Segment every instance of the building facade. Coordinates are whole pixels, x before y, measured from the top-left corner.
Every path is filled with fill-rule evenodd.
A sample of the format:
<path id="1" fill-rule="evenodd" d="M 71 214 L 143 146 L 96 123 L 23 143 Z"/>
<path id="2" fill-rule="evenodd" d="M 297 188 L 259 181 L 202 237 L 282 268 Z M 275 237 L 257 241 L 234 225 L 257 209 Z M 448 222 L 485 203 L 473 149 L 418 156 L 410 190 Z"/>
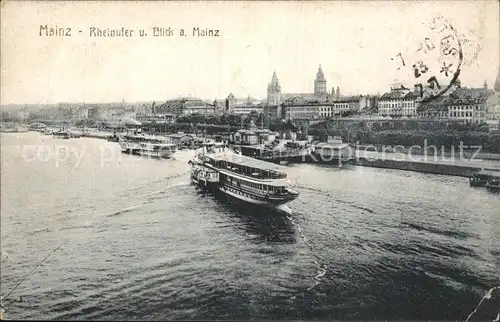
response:
<path id="1" fill-rule="evenodd" d="M 448 108 L 444 102 L 449 98 L 446 96 L 441 96 L 429 101 L 424 103 L 420 103 L 417 107 L 417 113 L 418 117 L 422 118 L 431 119 L 440 119 L 449 118 Z"/>
<path id="2" fill-rule="evenodd" d="M 219 115 L 220 115 L 227 111 L 226 110 L 225 101 L 223 100 L 219 100 L 215 99 L 213 102 L 214 107 L 215 111 L 215 113 Z"/>
<path id="3" fill-rule="evenodd" d="M 401 117 L 406 116 L 417 116 L 417 100 L 418 96 L 416 95 L 407 88 L 401 85 L 401 86 L 391 88 L 391 91 L 382 95 L 378 101 L 378 115 L 381 116 Z"/>
<path id="4" fill-rule="evenodd" d="M 259 100 L 251 97 L 250 96 L 244 99 L 237 99 L 231 92 L 226 99 L 226 112 L 230 114 L 242 115 L 246 115 L 252 112 L 263 113 L 264 111 L 264 107 L 266 104 Z"/>
<path id="5" fill-rule="evenodd" d="M 260 113 L 264 113 L 264 105 L 257 105 L 253 106 L 251 105 L 249 106 L 237 106 L 233 108 L 232 114 L 239 115 L 247 115 L 253 112 L 260 114 Z"/>
<path id="6" fill-rule="evenodd" d="M 275 106 L 266 105 L 264 108 L 263 112 L 267 118 L 274 119 L 284 119 L 283 110 L 280 104 L 280 106 Z"/>
<path id="7" fill-rule="evenodd" d="M 284 113 L 284 119 L 291 121 L 298 120 L 307 120 L 318 119 L 320 114 L 320 105 L 317 103 L 303 102 L 299 103 L 298 101 L 294 103 L 283 103 L 282 106 Z"/>
<path id="8" fill-rule="evenodd" d="M 137 113 L 135 119 L 136 119 L 140 122 L 145 124 L 154 123 L 167 123 L 167 124 L 176 122 L 175 121 L 176 117 L 174 114 L 159 114 L 141 113 Z"/>
<path id="9" fill-rule="evenodd" d="M 215 113 L 215 106 L 211 104 L 207 104 L 200 99 L 194 98 L 180 98 L 166 101 L 165 103 L 154 107 L 154 114 L 164 114 L 162 115 L 171 114 L 175 115 L 198 114 L 211 114 Z"/>
<path id="10" fill-rule="evenodd" d="M 456 96 L 452 94 L 445 102 L 446 106 L 448 110 L 448 118 L 459 121 L 465 123 L 472 124 L 476 124 L 481 123 L 486 121 L 487 117 L 486 105 L 486 101 L 485 97 L 462 97 Z"/>
<path id="11" fill-rule="evenodd" d="M 320 65 L 317 70 L 312 93 L 283 93 L 276 72 L 273 72 L 272 78 L 267 88 L 267 98 L 266 105 L 279 106 L 283 103 L 288 104 L 287 101 L 294 99 L 299 99 L 308 102 L 322 102 L 340 100 L 340 90 L 337 86 L 337 91 L 332 87 L 332 93 L 327 93 L 327 81 L 324 75 L 324 73 Z M 285 113 L 283 112 L 278 114 Z"/>
<path id="12" fill-rule="evenodd" d="M 327 102 L 324 104 L 319 105 L 319 118 L 329 118 L 337 116 L 343 116 L 349 114 L 355 114 L 360 111 L 360 107 L 361 99 L 355 97 L 351 98 L 342 99 L 334 102 Z"/>

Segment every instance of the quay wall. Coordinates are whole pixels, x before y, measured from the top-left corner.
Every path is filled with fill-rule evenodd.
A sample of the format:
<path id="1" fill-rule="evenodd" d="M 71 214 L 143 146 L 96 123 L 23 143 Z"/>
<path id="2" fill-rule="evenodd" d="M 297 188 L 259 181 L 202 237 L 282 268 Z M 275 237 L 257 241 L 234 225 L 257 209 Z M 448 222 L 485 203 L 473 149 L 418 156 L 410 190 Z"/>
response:
<path id="1" fill-rule="evenodd" d="M 409 153 L 409 148 L 396 147 L 379 145 L 358 145 L 357 148 L 358 152 L 377 150 L 375 151 L 394 153 Z M 453 154 L 448 151 L 442 151 L 438 150 L 434 151 L 432 148 L 428 148 L 427 154 L 423 149 L 412 149 L 411 153 L 415 155 L 427 155 L 431 157 L 434 155 L 441 157 L 450 158 L 455 156 L 459 156 L 460 152 L 458 148 L 454 152 Z M 462 153 L 463 157 L 467 158 L 471 158 L 489 160 L 495 160 L 500 161 L 500 154 L 496 153 L 480 152 L 476 153 L 476 151 L 464 150 Z"/>
<path id="2" fill-rule="evenodd" d="M 372 167 L 393 169 L 426 173 L 457 176 L 466 177 L 470 177 L 474 173 L 481 170 L 481 168 L 455 165 L 443 164 L 409 161 L 405 160 L 403 161 L 387 159 L 378 159 L 372 160 L 365 158 L 359 158 L 352 163 L 356 165 Z"/>
<path id="3" fill-rule="evenodd" d="M 361 156 L 357 156 L 352 160 L 349 163 L 360 166 L 365 166 L 379 168 L 394 169 L 406 171 L 413 171 L 417 172 L 465 177 L 470 177 L 474 173 L 483 169 L 479 167 L 471 167 L 462 165 L 442 164 L 427 162 L 422 162 L 411 160 L 376 159 L 369 158 Z M 308 163 L 318 163 L 319 159 L 315 157 L 299 155 L 283 156 L 285 155 L 272 158 L 256 157 L 259 159 L 271 162 L 277 162 L 286 160 L 299 163 L 303 162 Z M 105 139 L 112 133 L 90 133 L 84 137 L 101 139 Z M 339 161 L 335 159 L 328 162 L 320 162 L 330 164 L 333 166 L 338 165 Z M 484 169 L 488 170 L 486 166 Z"/>
<path id="4" fill-rule="evenodd" d="M 111 134 L 112 133 L 91 133 L 83 136 L 83 137 L 88 138 L 103 139 L 107 139 L 107 136 Z"/>
<path id="5" fill-rule="evenodd" d="M 336 167 L 342 164 L 352 164 L 362 166 L 410 171 L 435 174 L 468 177 L 479 171 L 484 167 L 485 170 L 499 170 L 497 169 L 488 169 L 487 163 L 480 166 L 474 166 L 438 163 L 414 160 L 396 160 L 389 158 L 373 158 L 361 155 L 359 153 L 349 160 L 345 159 L 340 163 L 338 157 L 331 156 L 330 158 L 315 156 L 317 155 L 281 155 L 275 154 L 270 157 L 266 157 L 259 155 L 252 155 L 249 151 L 245 151 L 245 155 L 266 161 L 271 162 L 289 161 L 297 163 L 308 163 L 313 164 L 317 163 L 326 164 Z"/>

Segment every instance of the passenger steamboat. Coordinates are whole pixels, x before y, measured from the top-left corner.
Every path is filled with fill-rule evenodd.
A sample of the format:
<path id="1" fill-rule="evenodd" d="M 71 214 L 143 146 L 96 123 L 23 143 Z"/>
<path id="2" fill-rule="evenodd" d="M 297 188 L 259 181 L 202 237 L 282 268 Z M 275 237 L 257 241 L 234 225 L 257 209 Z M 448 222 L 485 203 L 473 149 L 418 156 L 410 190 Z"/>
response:
<path id="1" fill-rule="evenodd" d="M 175 153 L 177 149 L 175 144 L 169 143 L 166 139 L 158 137 L 153 136 L 149 136 L 142 134 L 136 134 L 132 135 L 126 135 L 120 138 L 118 142 L 121 148 L 125 152 L 145 156 L 159 158 L 169 158 Z"/>
<path id="2" fill-rule="evenodd" d="M 287 179 L 287 174 L 283 171 L 285 168 L 279 165 L 259 160 L 239 154 L 220 146 L 209 149 L 205 154 L 205 148 L 198 150 L 194 159 L 188 162 L 192 166 L 191 177 L 192 182 L 205 190 L 215 193 L 221 193 L 224 195 L 232 197 L 242 202 L 282 211 L 289 214 L 291 213 L 291 209 L 284 204 L 296 199 L 300 193 L 291 188 Z"/>
<path id="3" fill-rule="evenodd" d="M 55 137 L 65 139 L 76 138 L 80 138 L 82 135 L 66 130 L 59 130 L 61 131 L 53 132 L 52 131 L 52 135 Z"/>

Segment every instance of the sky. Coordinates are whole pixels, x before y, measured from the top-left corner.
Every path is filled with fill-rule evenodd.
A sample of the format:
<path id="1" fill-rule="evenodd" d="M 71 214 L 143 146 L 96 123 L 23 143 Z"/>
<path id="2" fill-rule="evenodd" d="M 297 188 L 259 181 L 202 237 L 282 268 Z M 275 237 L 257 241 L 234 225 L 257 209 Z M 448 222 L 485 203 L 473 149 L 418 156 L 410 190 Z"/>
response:
<path id="1" fill-rule="evenodd" d="M 284 93 L 311 93 L 319 64 L 324 71 L 328 90 L 338 86 L 342 94 L 374 94 L 387 92 L 393 82 L 412 83 L 410 63 L 420 39 L 437 37 L 436 30 L 429 27 L 433 17 L 444 16 L 467 41 L 460 78 L 463 87 L 482 87 L 485 80 L 492 88 L 499 69 L 500 28 L 499 23 L 499 2 L 493 1 L 398 1 L 365 1 L 227 2 L 78 2 L 50 1 L 2 2 L 1 14 L 1 104 L 51 104 L 61 102 L 118 102 L 159 101 L 180 96 L 191 96 L 205 99 L 226 98 L 231 92 L 238 97 L 265 98 L 272 74 L 275 70 Z M 123 27 L 134 30 L 134 37 L 90 37 L 90 27 L 117 29 Z M 71 28 L 71 36 L 40 36 L 40 26 Z M 220 37 L 205 38 L 192 36 L 193 27 L 219 30 Z M 171 37 L 152 37 L 152 27 L 172 28 L 176 34 Z M 400 52 L 406 59 L 407 66 L 399 70 L 394 58 Z M 139 38 L 137 29 L 144 29 L 149 36 Z M 189 36 L 178 36 L 180 29 L 184 29 Z"/>

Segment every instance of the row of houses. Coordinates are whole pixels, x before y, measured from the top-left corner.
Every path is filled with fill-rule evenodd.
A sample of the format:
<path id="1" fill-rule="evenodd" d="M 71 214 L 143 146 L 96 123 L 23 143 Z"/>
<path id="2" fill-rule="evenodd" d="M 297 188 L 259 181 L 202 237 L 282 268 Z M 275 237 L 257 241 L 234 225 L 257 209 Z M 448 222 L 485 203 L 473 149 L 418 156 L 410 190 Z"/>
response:
<path id="1" fill-rule="evenodd" d="M 500 116 L 498 112 L 498 99 L 494 103 L 491 99 L 499 96 L 495 92 L 484 89 L 476 89 L 460 88 L 422 104 L 419 94 L 401 85 L 393 88 L 379 97 L 373 96 L 355 96 L 343 97 L 334 101 L 312 101 L 299 96 L 289 98 L 278 105 L 271 105 L 249 98 L 238 101 L 231 93 L 225 101 L 216 100 L 212 103 L 208 103 L 200 99 L 188 98 L 173 99 L 155 107 L 154 113 L 160 115 L 213 114 L 229 113 L 239 115 L 247 115 L 253 112 L 262 113 L 271 118 L 283 119 L 292 121 L 306 119 L 326 119 L 339 116 L 348 116 L 354 114 L 361 114 L 369 110 L 382 117 L 428 117 L 451 118 L 468 122 L 479 122 Z"/>
<path id="2" fill-rule="evenodd" d="M 491 120 L 500 119 L 500 112 L 497 99 L 493 91 L 485 91 L 481 89 L 472 89 L 462 88 L 424 103 L 420 103 L 420 97 L 414 92 L 403 86 L 393 88 L 379 97 L 361 96 L 344 97 L 335 101 L 310 101 L 300 97 L 289 98 L 279 105 L 268 105 L 250 100 L 240 102 L 233 106 L 230 101 L 234 102 L 234 98 L 231 94 L 225 102 L 216 100 L 212 103 L 194 98 L 181 98 L 169 100 L 157 105 L 153 104 L 151 110 L 144 113 L 136 113 L 132 116 L 142 122 L 149 122 L 153 121 L 165 123 L 175 122 L 176 116 L 194 114 L 218 114 L 227 113 L 239 115 L 247 115 L 253 112 L 265 114 L 269 118 L 288 120 L 294 122 L 301 122 L 311 120 L 320 120 L 338 117 L 345 117 L 358 114 L 364 114 L 369 111 L 379 117 L 402 118 L 426 118 L 451 119 L 471 123 L 479 123 Z"/>
<path id="3" fill-rule="evenodd" d="M 172 99 L 159 103 L 143 103 L 125 104 L 124 102 L 107 104 L 76 104 L 62 103 L 54 106 L 57 116 L 74 120 L 81 119 L 99 120 L 108 119 L 134 118 L 141 122 L 151 122 L 172 123 L 179 115 L 200 114 L 222 114 L 247 115 L 254 112 L 263 114 L 270 118 L 286 120 L 298 123 L 332 118 L 367 114 L 378 117 L 403 118 L 412 117 L 446 119 L 452 119 L 469 123 L 477 123 L 500 120 L 500 93 L 495 86 L 495 91 L 488 90 L 486 83 L 484 88 L 457 88 L 450 92 L 423 103 L 418 92 L 400 85 L 395 85 L 386 93 L 379 95 L 340 96 L 338 89 L 335 96 L 331 95 L 322 96 L 318 94 L 323 86 L 312 94 L 280 94 L 280 98 L 275 105 L 266 100 L 260 100 L 249 97 L 241 99 L 236 98 L 233 94 L 229 94 L 225 99 L 217 99 L 211 102 L 205 101 L 199 98 L 183 97 Z"/>
<path id="4" fill-rule="evenodd" d="M 212 103 L 208 103 L 200 99 L 188 98 L 173 99 L 155 107 L 154 114 L 171 114 L 176 115 L 197 114 L 217 114 L 228 113 L 238 115 L 247 115 L 253 112 L 265 114 L 272 118 L 279 118 L 289 120 L 307 118 L 316 118 L 321 117 L 326 118 L 341 114 L 349 111 L 354 112 L 358 112 L 366 107 L 369 98 L 365 96 L 357 96 L 347 97 L 334 101 L 323 101 L 325 102 L 307 100 L 299 96 L 290 98 L 278 105 L 269 105 L 251 98 L 243 100 L 237 100 L 231 93 L 225 101 L 216 100 Z"/>

